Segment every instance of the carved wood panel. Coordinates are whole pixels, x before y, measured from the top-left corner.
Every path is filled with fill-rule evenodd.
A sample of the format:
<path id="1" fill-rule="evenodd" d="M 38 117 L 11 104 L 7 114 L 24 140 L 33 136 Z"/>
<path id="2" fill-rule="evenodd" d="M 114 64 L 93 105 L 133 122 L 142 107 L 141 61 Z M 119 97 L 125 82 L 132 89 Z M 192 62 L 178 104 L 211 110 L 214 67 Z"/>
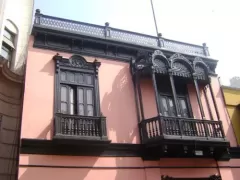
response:
<path id="1" fill-rule="evenodd" d="M 153 65 L 155 69 L 156 73 L 166 74 L 168 71 L 168 69 L 167 65 L 163 60 L 159 59 L 154 59 L 153 61 Z"/>
<path id="2" fill-rule="evenodd" d="M 60 56 L 57 55 L 53 58 L 58 61 L 58 65 L 63 67 L 67 67 L 78 68 L 82 69 L 95 70 L 96 68 L 96 67 L 100 66 L 101 63 L 96 61 L 95 60 L 92 64 L 92 62 L 87 62 L 83 57 L 76 55 L 74 55 L 68 59 L 64 58 L 63 58 Z"/>
<path id="3" fill-rule="evenodd" d="M 207 80 L 207 75 L 204 69 L 205 68 L 200 65 L 196 65 L 195 67 L 195 71 L 197 79 L 203 80 Z"/>
<path id="4" fill-rule="evenodd" d="M 192 76 L 192 72 L 191 71 L 184 63 L 177 61 L 173 63 L 173 66 L 172 71 L 173 75 L 177 76 L 186 77 L 190 77 Z"/>
<path id="5" fill-rule="evenodd" d="M 136 60 L 136 69 L 141 70 L 141 72 L 146 72 L 151 73 L 151 68 L 148 68 L 152 66 L 153 66 L 153 70 L 157 73 L 164 74 L 168 74 L 166 73 L 171 72 L 173 76 L 178 76 L 187 78 L 191 78 L 193 76 L 197 78 L 199 80 L 207 81 L 208 79 L 209 72 L 209 68 L 203 61 L 200 57 L 196 57 L 192 60 L 191 61 L 181 54 L 177 53 L 168 58 L 159 50 L 155 50 L 157 51 L 154 51 L 150 59 L 149 54 L 149 53 L 143 51 L 139 51 L 138 53 L 138 57 Z"/>

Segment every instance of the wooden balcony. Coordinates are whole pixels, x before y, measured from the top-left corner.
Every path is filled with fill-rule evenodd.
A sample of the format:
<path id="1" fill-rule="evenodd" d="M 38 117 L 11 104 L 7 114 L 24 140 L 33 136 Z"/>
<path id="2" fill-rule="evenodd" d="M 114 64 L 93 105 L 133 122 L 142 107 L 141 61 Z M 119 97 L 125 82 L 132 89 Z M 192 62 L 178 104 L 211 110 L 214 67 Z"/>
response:
<path id="1" fill-rule="evenodd" d="M 54 139 L 65 139 L 72 140 L 101 141 L 107 141 L 106 121 L 106 117 L 81 116 L 63 114 L 56 114 L 55 116 L 54 125 L 55 129 L 54 130 Z"/>
<path id="2" fill-rule="evenodd" d="M 229 160 L 230 156 L 228 151 L 229 147 L 229 143 L 226 139 L 224 133 L 222 123 L 221 121 L 201 120 L 187 118 L 158 116 L 159 117 L 155 117 L 141 121 L 139 125 L 142 143 L 145 145 L 146 149 L 144 151 L 145 156 L 146 154 L 146 159 L 157 159 L 163 157 L 175 157 L 179 158 L 183 157 L 196 158 L 202 157 L 203 158 L 214 158 L 217 160 Z"/>
<path id="3" fill-rule="evenodd" d="M 189 140 L 212 141 L 225 141 L 225 137 L 221 121 L 200 120 L 194 119 L 174 117 L 169 117 L 159 116 L 161 117 L 156 117 L 144 120 L 140 122 L 140 128 L 142 133 L 142 137 L 143 143 L 147 143 L 156 142 L 161 139 L 178 139 Z"/>

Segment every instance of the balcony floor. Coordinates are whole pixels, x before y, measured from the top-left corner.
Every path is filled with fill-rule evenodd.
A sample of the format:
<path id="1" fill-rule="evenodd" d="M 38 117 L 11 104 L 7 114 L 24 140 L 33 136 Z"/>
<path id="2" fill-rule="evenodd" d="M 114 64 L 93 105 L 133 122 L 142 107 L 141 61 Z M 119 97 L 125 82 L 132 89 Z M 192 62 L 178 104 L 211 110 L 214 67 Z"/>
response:
<path id="1" fill-rule="evenodd" d="M 84 136 L 70 135 L 60 134 L 56 134 L 55 136 L 54 134 L 53 140 L 58 143 L 63 144 L 80 144 L 78 143 L 85 144 L 109 144 L 111 141 L 106 138 L 89 136 Z"/>
<path id="2" fill-rule="evenodd" d="M 157 116 L 149 119 L 143 120 L 139 125 L 142 134 L 142 142 L 146 148 L 146 154 L 152 154 L 152 155 L 160 158 L 161 157 L 211 157 L 217 159 L 225 158 L 226 154 L 228 154 L 228 148 L 231 146 L 225 137 L 223 130 L 221 121 L 199 120 L 186 118 Z M 199 155 L 194 153 L 201 153 Z M 230 159 L 227 156 L 226 159 Z"/>
<path id="3" fill-rule="evenodd" d="M 175 140 L 180 141 L 178 140 L 187 141 L 185 142 L 190 141 L 194 141 L 207 142 L 205 143 L 210 142 L 210 143 L 217 142 L 224 142 L 228 143 L 228 141 L 224 138 L 219 138 L 205 137 L 189 136 L 185 136 L 169 135 L 164 135 L 160 136 L 157 136 L 159 137 L 149 139 L 146 143 L 146 144 L 151 143 L 157 142 L 163 140 Z"/>

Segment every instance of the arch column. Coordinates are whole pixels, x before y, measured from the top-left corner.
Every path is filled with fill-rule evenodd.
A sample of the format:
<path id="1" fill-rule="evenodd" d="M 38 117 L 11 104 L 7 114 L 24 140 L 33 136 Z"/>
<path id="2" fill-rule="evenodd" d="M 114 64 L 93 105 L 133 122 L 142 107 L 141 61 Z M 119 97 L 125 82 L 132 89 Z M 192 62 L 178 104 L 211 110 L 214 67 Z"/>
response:
<path id="1" fill-rule="evenodd" d="M 176 116 L 179 117 L 180 117 L 180 115 L 178 107 L 177 97 L 174 81 L 173 74 L 170 68 L 169 73 L 168 71 L 171 86 L 173 97 L 175 110 L 176 112 Z"/>
<path id="2" fill-rule="evenodd" d="M 96 111 L 96 116 L 102 116 L 101 112 L 100 103 L 100 96 L 99 87 L 99 83 L 98 70 L 101 64 L 102 63 L 98 62 L 95 58 L 94 64 L 95 68 L 95 81 L 94 79 L 95 87 L 95 94 L 97 94 L 93 97 L 95 97 Z"/>
<path id="3" fill-rule="evenodd" d="M 156 104 L 158 116 L 162 115 L 161 114 L 160 105 L 159 106 L 160 102 L 160 99 L 159 98 L 157 85 L 156 80 L 156 75 L 154 67 L 152 65 L 152 79 L 155 95 Z"/>
<path id="4" fill-rule="evenodd" d="M 210 119 L 213 120 L 213 116 L 210 104 L 207 93 L 207 87 L 204 87 L 204 93 L 205 99 L 207 103 L 209 115 L 210 115 Z"/>
<path id="5" fill-rule="evenodd" d="M 161 115 L 160 105 L 160 101 L 158 91 L 156 80 L 156 75 L 154 67 L 152 65 L 152 78 L 153 84 L 155 95 L 156 104 L 157 110 L 158 116 L 157 114 L 158 118 L 159 124 L 158 123 L 160 131 L 160 135 L 164 135 L 163 134 L 162 124 L 161 117 L 162 113 Z"/>
<path id="6" fill-rule="evenodd" d="M 205 116 L 205 114 L 203 108 L 201 99 L 200 94 L 199 88 L 197 80 L 197 78 L 196 74 L 193 73 L 192 77 L 193 75 L 193 79 L 196 92 L 198 104 L 199 106 L 202 119 L 206 119 Z"/>
<path id="7" fill-rule="evenodd" d="M 217 120 L 220 121 L 220 115 L 218 110 L 217 105 L 214 94 L 213 89 L 211 83 L 211 79 L 212 78 L 208 77 L 209 82 L 208 86 L 209 86 L 210 91 L 214 106 L 217 117 Z"/>

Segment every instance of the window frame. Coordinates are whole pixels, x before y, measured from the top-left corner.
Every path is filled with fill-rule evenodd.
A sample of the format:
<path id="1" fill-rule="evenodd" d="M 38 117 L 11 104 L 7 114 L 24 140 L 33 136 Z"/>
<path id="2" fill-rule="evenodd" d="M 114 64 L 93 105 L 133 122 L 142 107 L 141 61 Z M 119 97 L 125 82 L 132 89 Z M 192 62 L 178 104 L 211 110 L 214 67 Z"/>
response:
<path id="1" fill-rule="evenodd" d="M 99 66 L 100 67 L 101 63 L 96 60 L 93 62 L 87 62 L 83 57 L 75 55 L 68 59 L 63 58 L 60 56 L 54 56 L 55 64 L 56 64 L 55 83 L 55 114 L 57 113 L 69 115 L 80 116 L 84 116 L 93 117 L 100 116 L 100 107 L 99 94 L 98 71 Z M 61 113 L 61 87 L 73 88 L 74 100 L 74 112 L 72 115 L 70 112 L 70 101 L 67 101 L 67 113 Z M 80 111 L 79 110 L 78 93 L 78 89 L 83 89 L 84 97 L 83 101 L 84 107 L 84 115 L 79 115 Z M 93 111 L 92 115 L 88 115 L 87 92 L 90 88 L 92 91 L 92 111 Z M 68 78 L 68 73 L 74 73 L 74 81 L 70 81 Z M 91 83 L 87 84 L 87 77 L 91 75 Z M 70 97 L 70 90 L 67 90 L 67 95 L 66 99 Z M 83 75 L 83 83 L 81 83 L 80 78 L 81 75 Z M 65 80 L 62 79 L 62 75 L 65 71 Z"/>
<path id="2" fill-rule="evenodd" d="M 7 39 L 14 44 L 15 40 L 15 36 L 17 36 L 11 31 L 6 28 L 4 28 L 4 31 L 3 36 Z M 10 38 L 7 38 L 9 37 L 5 35 L 5 32 L 10 35 Z"/>
<path id="3" fill-rule="evenodd" d="M 13 54 L 13 48 L 6 43 L 4 42 L 2 42 L 1 52 L 1 56 L 5 59 L 10 62 L 12 60 Z M 6 58 L 2 55 L 2 51 L 3 49 L 7 49 L 8 51 L 9 58 L 8 59 Z"/>
<path id="4" fill-rule="evenodd" d="M 182 118 L 193 118 L 192 108 L 191 105 L 189 97 L 188 90 L 185 95 L 181 94 L 177 94 L 177 105 L 176 109 L 177 107 L 178 109 L 181 114 L 180 114 Z M 160 102 L 159 101 L 160 110 L 162 115 L 165 116 L 163 113 L 164 113 L 163 109 L 164 109 L 162 101 L 162 98 L 167 98 L 167 99 L 171 98 L 173 102 L 173 96 L 170 92 L 168 93 L 159 91 L 158 93 Z M 184 99 L 186 103 L 187 108 L 189 117 L 184 117 L 183 115 L 182 108 L 180 104 L 180 99 Z M 169 116 L 168 114 L 168 117 L 178 117 L 173 115 L 172 111 L 171 110 L 171 115 Z M 169 104 L 168 102 L 167 105 L 170 110 Z M 174 107 L 174 102 L 173 105 Z M 175 110 L 175 107 L 174 108 Z"/>
<path id="5" fill-rule="evenodd" d="M 5 59 L 8 61 L 8 67 L 10 67 L 14 61 L 16 49 L 16 38 L 17 34 L 13 32 L 9 29 L 6 26 L 3 31 L 3 37 L 1 50 L 0 55 Z M 6 51 L 7 48 L 8 52 L 8 57 L 7 59 L 4 55 L 3 57 L 2 51 Z M 15 26 L 14 23 L 13 25 Z"/>
<path id="6" fill-rule="evenodd" d="M 60 70 L 60 89 L 62 89 L 62 87 L 66 87 L 67 89 L 66 104 L 67 102 L 67 114 L 68 114 L 73 115 L 79 115 L 80 111 L 78 106 L 79 104 L 83 104 L 84 108 L 84 115 L 82 116 L 89 116 L 87 110 L 88 112 L 88 105 L 90 105 L 93 107 L 93 111 L 92 116 L 96 116 L 95 107 L 95 103 L 94 101 L 95 97 L 94 93 L 95 87 L 94 88 L 95 81 L 93 77 L 94 77 L 94 73 L 85 73 L 77 71 L 67 70 Z M 74 107 L 73 109 L 74 113 L 72 114 L 71 111 L 70 92 L 71 88 L 73 91 L 73 97 L 74 95 L 73 101 Z M 87 91 L 90 90 L 92 91 L 92 104 L 88 104 L 87 100 Z M 79 103 L 79 96 L 78 91 L 79 89 L 83 89 L 83 103 Z M 77 75 L 82 75 L 83 77 L 83 83 L 80 83 L 79 79 L 78 79 Z M 74 80 L 72 81 L 68 78 L 70 73 L 73 74 Z M 91 84 L 87 83 L 87 77 L 91 77 Z M 64 80 L 62 80 L 62 74 L 65 73 L 66 75 L 66 79 Z M 61 91 L 60 94 L 60 109 L 62 109 L 61 106 L 62 102 L 61 97 Z"/>

